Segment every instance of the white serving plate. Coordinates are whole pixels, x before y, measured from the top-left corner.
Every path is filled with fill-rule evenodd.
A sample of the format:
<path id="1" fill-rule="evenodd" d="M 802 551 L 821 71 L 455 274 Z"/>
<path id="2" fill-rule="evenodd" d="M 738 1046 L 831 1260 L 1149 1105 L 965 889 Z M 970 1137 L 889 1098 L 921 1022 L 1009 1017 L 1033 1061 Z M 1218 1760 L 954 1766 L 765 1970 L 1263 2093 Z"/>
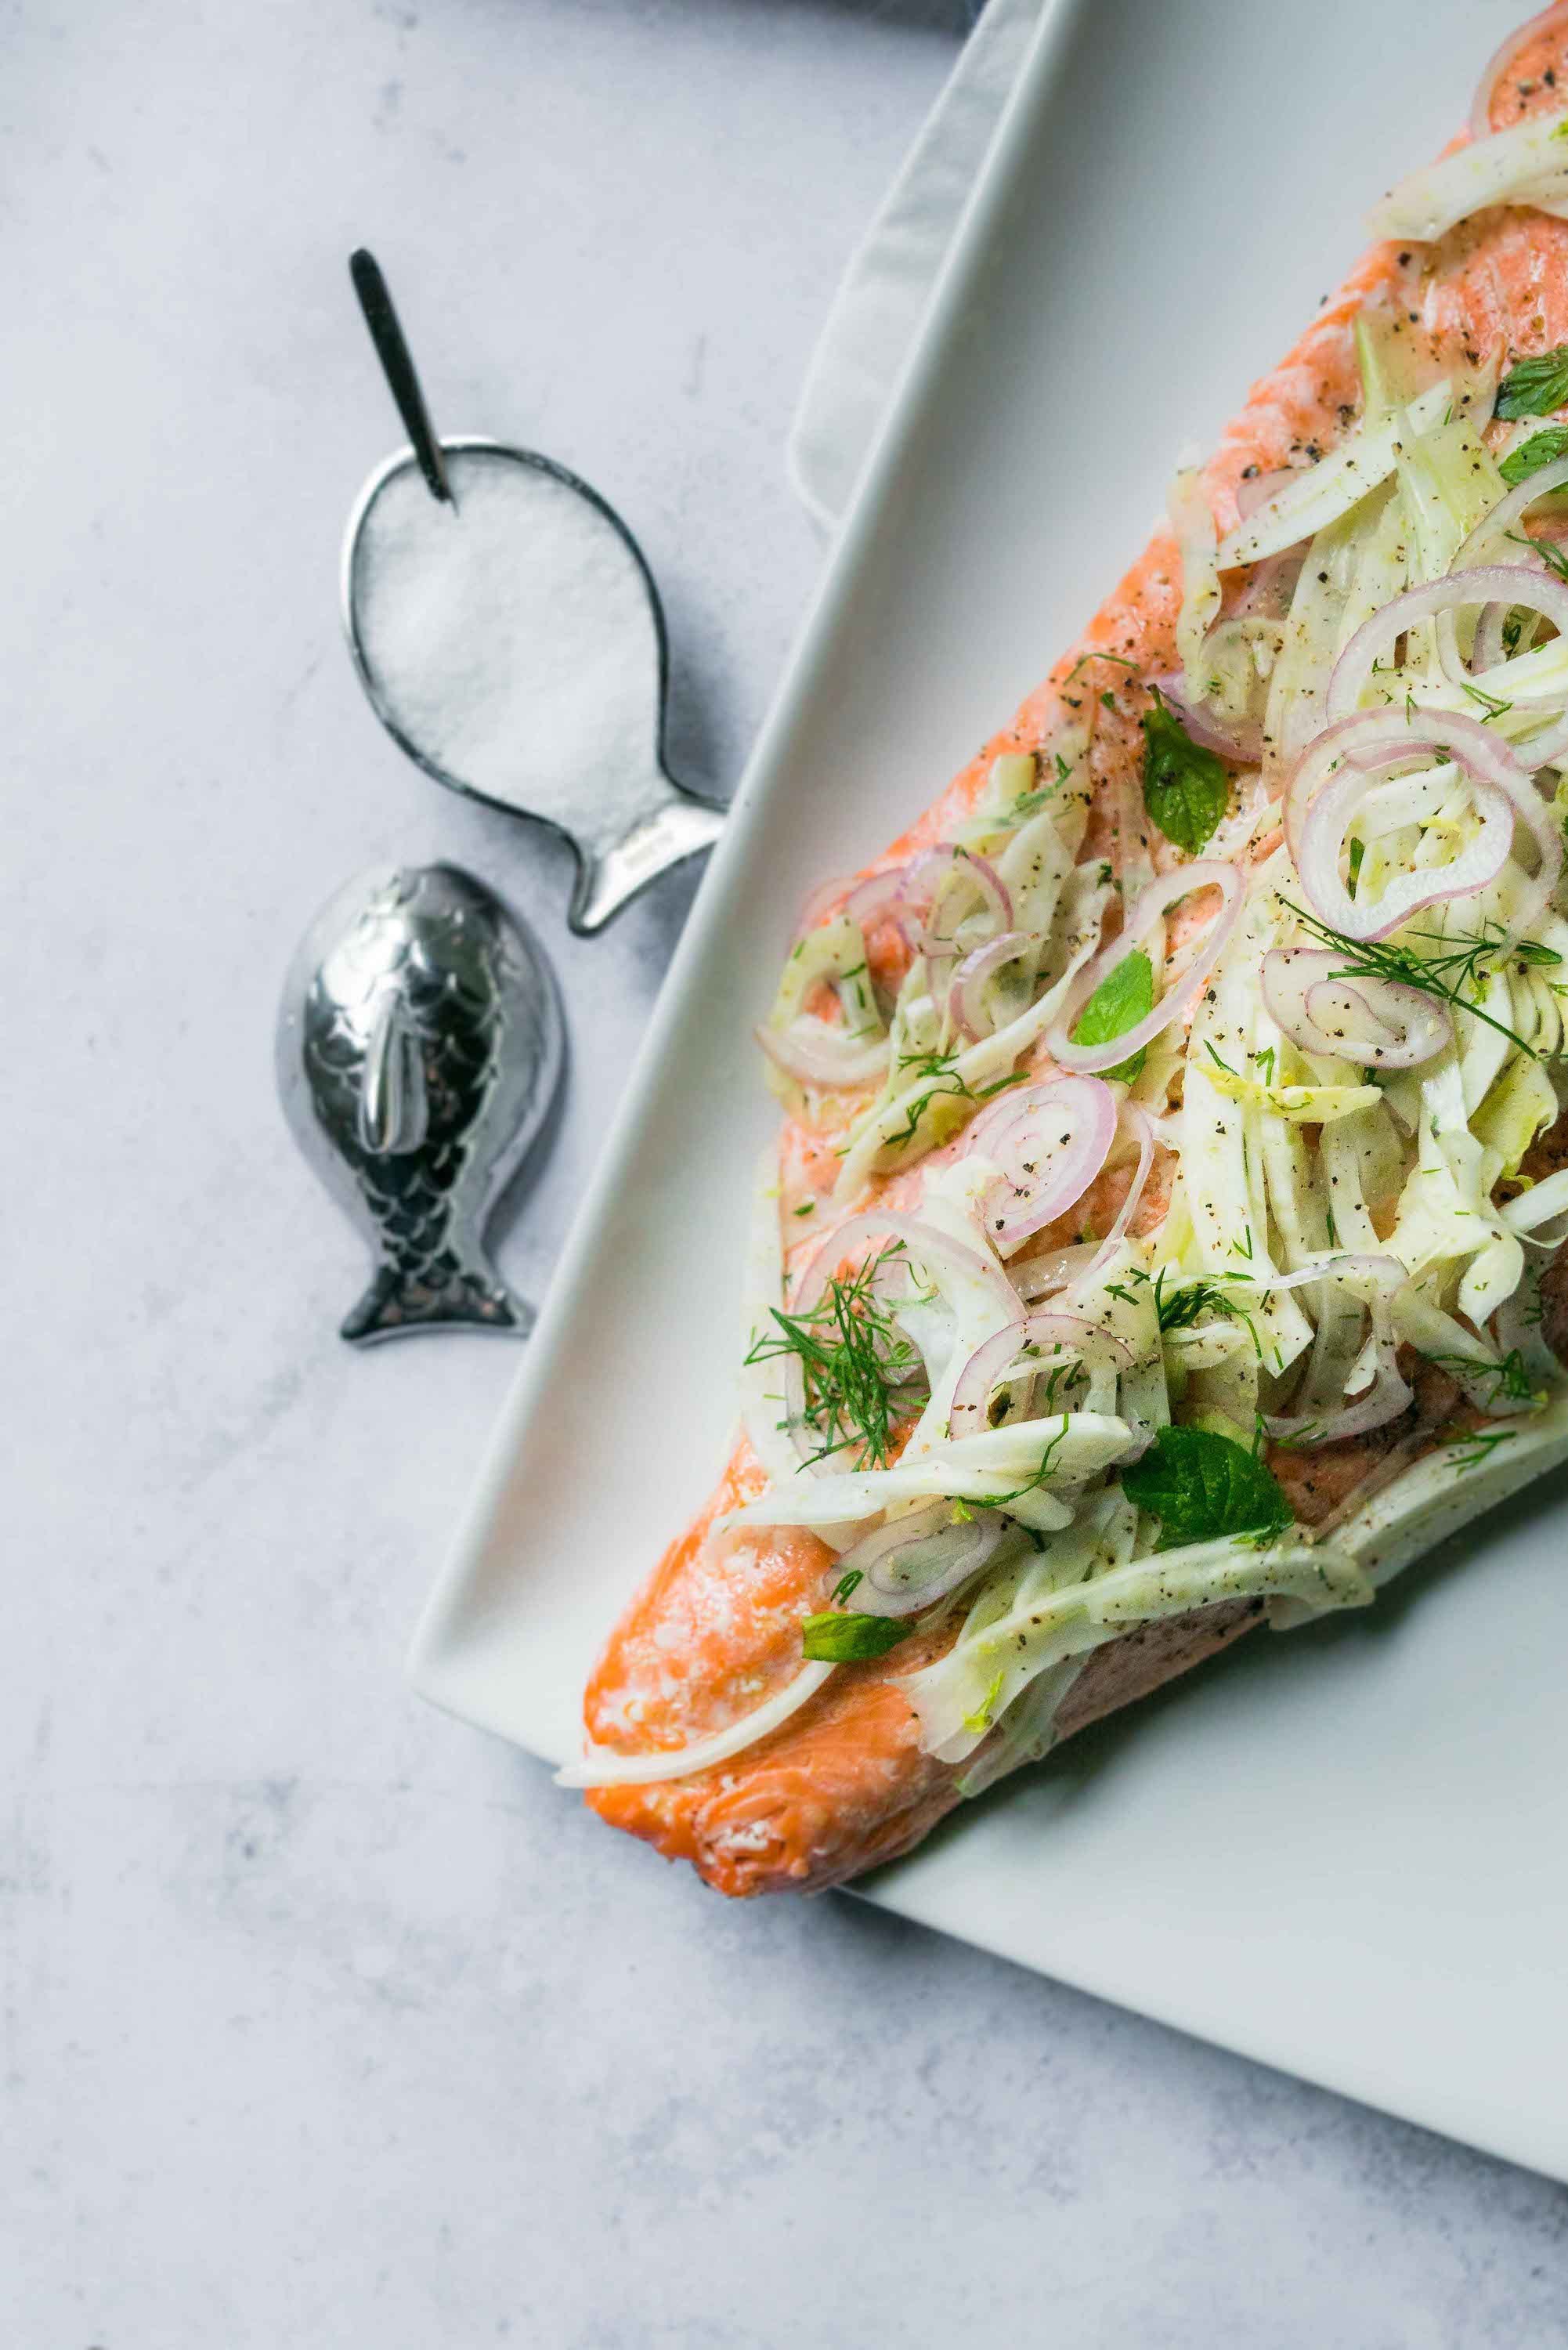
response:
<path id="1" fill-rule="evenodd" d="M 1247 0 L 1056 0 L 971 208 L 963 235 L 688 925 L 597 1179 L 584 1206 L 410 1664 L 414 1685 L 433 1701 L 555 1762 L 577 1750 L 581 1681 L 620 1606 L 708 1492 L 732 1434 L 746 1208 L 754 1155 L 774 1125 L 747 1032 L 769 1003 L 796 908 L 815 879 L 855 868 L 897 835 L 1048 667 L 1144 541 L 1180 443 L 1211 438 L 1360 249 L 1359 216 L 1386 183 L 1442 143 L 1520 0 L 1327 0 L 1292 22 Z M 1554 1475 L 1414 1571 L 1368 1617 L 1279 1638 L 1265 1634 L 1004 1788 L 867 1889 L 887 1907 L 1252 2055 L 1568 2178 L 1568 1883 L 1562 1818 L 1568 1768 L 1568 1482 Z"/>

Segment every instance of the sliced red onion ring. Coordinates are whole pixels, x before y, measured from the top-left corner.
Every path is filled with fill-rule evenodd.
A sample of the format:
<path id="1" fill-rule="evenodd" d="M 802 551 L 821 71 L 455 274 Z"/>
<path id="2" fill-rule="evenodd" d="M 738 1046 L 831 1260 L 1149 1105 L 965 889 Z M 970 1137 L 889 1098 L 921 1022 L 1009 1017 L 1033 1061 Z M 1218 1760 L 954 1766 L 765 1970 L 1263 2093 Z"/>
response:
<path id="1" fill-rule="evenodd" d="M 1507 536 L 1539 499 L 1568 484 L 1568 456 L 1551 461 L 1526 476 L 1485 515 L 1457 551 L 1449 571 L 1454 572 L 1502 560 L 1498 549 L 1510 543 Z M 1509 567 L 1522 567 L 1510 558 Z"/>
<path id="2" fill-rule="evenodd" d="M 1290 1440 L 1309 1436 L 1311 1444 L 1325 1443 L 1369 1432 L 1399 1417 L 1413 1400 L 1413 1390 L 1398 1369 L 1394 1340 L 1380 1334 L 1376 1342 L 1376 1366 L 1373 1380 L 1364 1395 L 1346 1403 L 1342 1409 L 1324 1416 L 1318 1414 L 1265 1415 L 1264 1423 L 1270 1437 Z"/>
<path id="3" fill-rule="evenodd" d="M 1373 976 L 1355 986 L 1330 977 L 1309 987 L 1304 1006 L 1308 1026 L 1331 1039 L 1330 1051 L 1366 1066 L 1413 1067 L 1433 1058 L 1452 1036 L 1452 1021 L 1445 1008 L 1417 990 Z"/>
<path id="4" fill-rule="evenodd" d="M 853 893 L 853 884 L 841 878 L 826 879 L 812 889 L 801 906 L 794 934 L 797 941 L 820 926 L 831 912 L 838 907 L 841 901 Z"/>
<path id="5" fill-rule="evenodd" d="M 948 991 L 948 1007 L 959 1028 L 976 1039 L 991 1032 L 995 1024 L 987 1017 L 983 998 L 986 984 L 998 970 L 1029 951 L 1037 943 L 1027 931 L 1006 931 L 963 956 L 953 971 Z"/>
<path id="6" fill-rule="evenodd" d="M 1079 1243 L 1010 1266 L 1009 1276 L 1020 1298 L 1027 1303 L 1065 1289 L 1102 1253 L 1103 1244 Z"/>
<path id="7" fill-rule="evenodd" d="M 1023 1317 L 982 1344 L 965 1365 L 954 1390 L 949 1427 L 953 1439 L 985 1431 L 990 1428 L 989 1407 L 992 1394 L 1004 1374 L 1023 1359 L 1035 1372 L 1048 1371 L 1054 1362 L 1067 1357 L 1108 1358 L 1118 1370 L 1133 1367 L 1132 1350 L 1100 1324 L 1081 1315 L 1048 1309 Z"/>
<path id="8" fill-rule="evenodd" d="M 902 925 L 912 950 L 926 958 L 932 998 L 939 1015 L 947 1017 L 949 993 L 961 951 L 955 935 L 942 928 L 940 918 L 944 899 L 954 885 L 971 884 L 980 896 L 995 931 L 1007 931 L 1013 921 L 1011 894 L 990 861 L 955 843 L 925 852 L 905 868 L 901 897 L 904 910 Z"/>
<path id="9" fill-rule="evenodd" d="M 968 1127 L 965 1137 L 966 1152 L 983 1150 L 992 1156 L 1002 1134 L 1040 1100 L 1049 1095 L 1055 1079 L 1019 1088 L 1008 1088 L 983 1107 Z"/>
<path id="10" fill-rule="evenodd" d="M 950 883 L 963 879 L 971 882 L 987 905 L 999 929 L 1010 928 L 1013 920 L 1011 894 L 992 864 L 981 856 L 955 843 L 928 851 L 906 868 L 902 896 L 906 904 L 933 907 Z M 939 951 L 951 951 L 950 941 L 940 943 Z"/>
<path id="11" fill-rule="evenodd" d="M 1511 33 L 1488 61 L 1477 88 L 1469 114 L 1469 130 L 1472 140 L 1481 140 L 1494 135 L 1490 111 L 1497 89 L 1515 59 L 1542 34 L 1560 26 L 1568 28 L 1568 0 L 1557 0 Z"/>
<path id="12" fill-rule="evenodd" d="M 1362 624 L 1334 665 L 1323 710 L 1331 725 L 1353 713 L 1373 675 L 1375 665 L 1417 620 L 1443 620 L 1469 607 L 1481 607 L 1481 628 L 1502 629 L 1502 617 L 1519 606 L 1542 614 L 1563 635 L 1568 635 L 1568 584 L 1542 567 L 1539 572 L 1525 564 L 1475 564 L 1398 594 Z M 1560 693 L 1540 702 L 1540 715 L 1557 720 L 1525 743 L 1530 766 L 1551 766 L 1568 747 L 1568 716 Z M 1452 628 L 1438 628 L 1438 651 L 1449 683 L 1463 687 L 1472 681 L 1455 648 Z M 1480 632 L 1476 637 L 1476 674 L 1481 674 L 1486 654 Z"/>
<path id="13" fill-rule="evenodd" d="M 1528 773 L 1505 744 L 1481 723 L 1456 713 L 1418 709 L 1359 712 L 1324 728 L 1304 750 L 1286 788 L 1286 831 L 1307 896 L 1322 920 L 1354 940 L 1381 940 L 1428 905 L 1472 894 L 1495 878 L 1509 856 L 1516 816 L 1537 841 L 1542 861 L 1505 943 L 1521 934 L 1545 905 L 1563 863 L 1561 836 Z M 1377 773 L 1425 754 L 1452 759 L 1464 768 L 1476 790 L 1481 831 L 1448 866 L 1396 877 L 1376 902 L 1350 897 L 1340 878 L 1339 858 L 1346 832 Z"/>
<path id="14" fill-rule="evenodd" d="M 1071 1076 L 1029 1089 L 971 1143 L 996 1160 L 1002 1171 L 981 1203 L 981 1220 L 990 1243 L 1003 1258 L 1014 1252 L 1028 1236 L 1070 1211 L 1099 1172 L 1114 1139 L 1117 1115 L 1116 1096 L 1102 1080 Z"/>
<path id="15" fill-rule="evenodd" d="M 1139 1107 L 1129 1102 L 1125 1107 L 1125 1116 L 1138 1143 L 1138 1159 L 1120 1210 L 1105 1239 L 1085 1266 L 1072 1278 L 1067 1295 L 1075 1299 L 1090 1289 L 1108 1264 L 1124 1238 L 1142 1196 L 1152 1164 L 1155 1137 L 1151 1120 Z"/>
<path id="16" fill-rule="evenodd" d="M 824 1087 L 859 1087 L 880 1080 L 887 1073 L 889 1043 L 886 1035 L 867 1041 L 826 1022 L 803 1016 L 781 1031 L 761 1024 L 753 1033 L 764 1054 L 787 1075 L 800 1082 Z"/>
<path id="17" fill-rule="evenodd" d="M 1410 628 L 1426 619 L 1438 620 L 1467 607 L 1524 606 L 1546 615 L 1562 632 L 1568 632 L 1568 584 L 1545 570 L 1514 563 L 1494 562 L 1463 568 L 1456 565 L 1444 577 L 1407 589 L 1391 598 L 1354 633 L 1334 666 L 1324 702 L 1325 717 L 1330 724 L 1355 712 L 1377 661 Z M 1457 657 L 1449 632 L 1439 631 L 1439 646 L 1449 681 L 1461 685 L 1470 681 Z"/>
<path id="18" fill-rule="evenodd" d="M 1535 631 L 1535 623 L 1512 649 L 1504 642 L 1504 629 L 1511 607 L 1505 602 L 1489 603 L 1478 621 L 1470 665 L 1472 677 L 1479 684 L 1488 670 L 1500 665 L 1513 652 L 1531 650 Z M 1539 577 L 1551 570 L 1544 557 L 1545 544 L 1561 546 L 1568 530 L 1568 523 L 1560 520 L 1541 525 L 1526 543 L 1542 550 L 1541 559 L 1527 558 L 1524 566 Z M 1539 704 L 1545 712 L 1560 706 L 1559 702 L 1548 697 Z M 1535 703 L 1526 702 L 1521 707 L 1535 707 Z"/>
<path id="19" fill-rule="evenodd" d="M 819 926 L 835 910 L 861 928 L 867 934 L 883 923 L 890 923 L 909 936 L 911 928 L 905 891 L 909 864 L 900 863 L 858 880 L 841 879 L 826 880 L 807 894 L 797 922 L 796 936 L 802 938 Z"/>
<path id="20" fill-rule="evenodd" d="M 854 1544 L 837 1562 L 840 1572 L 858 1571 L 863 1578 L 846 1602 L 857 1612 L 896 1617 L 916 1613 L 948 1596 L 981 1569 L 996 1550 L 1009 1523 L 1000 1512 L 967 1506 L 963 1517 L 956 1516 L 952 1502 L 940 1500 L 892 1520 Z"/>
<path id="21" fill-rule="evenodd" d="M 1135 1055 L 1178 1018 L 1208 981 L 1231 933 L 1244 894 L 1244 879 L 1237 868 L 1218 859 L 1199 859 L 1160 876 L 1135 901 L 1117 937 L 1100 951 L 1079 977 L 1069 1012 L 1047 1033 L 1046 1048 L 1059 1066 L 1073 1072 L 1091 1073 L 1116 1066 Z M 1115 1039 L 1095 1045 L 1075 1045 L 1068 1031 L 1107 975 L 1143 941 L 1177 899 L 1206 888 L 1217 888 L 1221 893 L 1222 906 L 1184 974 L 1160 999 L 1146 1018 Z"/>
<path id="22" fill-rule="evenodd" d="M 1273 949 L 1264 958 L 1262 969 L 1262 996 L 1274 1021 L 1302 1052 L 1349 1060 L 1366 1067 L 1408 1068 L 1430 1060 L 1452 1039 L 1454 1023 L 1446 1009 L 1416 988 L 1372 976 L 1357 978 L 1353 984 L 1337 976 L 1344 967 L 1344 956 L 1329 949 Z"/>
<path id="23" fill-rule="evenodd" d="M 1568 458 L 1559 458 L 1541 467 L 1516 485 L 1486 515 L 1459 548 L 1449 569 L 1452 574 L 1480 567 L 1499 566 L 1510 571 L 1524 569 L 1532 581 L 1563 584 L 1542 556 L 1504 556 L 1502 550 L 1522 533 L 1523 517 L 1537 501 L 1568 485 Z M 1486 606 L 1478 623 L 1471 666 L 1477 681 L 1505 658 L 1502 629 L 1511 603 L 1496 599 Z M 1531 765 L 1555 764 L 1568 744 L 1568 713 L 1563 712 L 1561 698 L 1545 698 L 1540 704 L 1543 716 L 1558 715 L 1559 723 L 1534 737 L 1525 747 Z M 1547 611 L 1546 602 L 1533 593 L 1517 598 L 1525 608 Z M 1560 540 L 1562 524 L 1540 531 L 1540 537 Z M 1449 648 L 1442 646 L 1446 667 L 1449 666 Z"/>
<path id="24" fill-rule="evenodd" d="M 1192 741 L 1228 760 L 1240 764 L 1254 764 L 1262 754 L 1262 727 L 1255 721 L 1231 725 L 1222 721 L 1201 702 L 1189 696 L 1181 673 L 1170 673 L 1153 681 Z"/>
<path id="25" fill-rule="evenodd" d="M 925 1265 L 940 1285 L 966 1279 L 982 1284 L 1000 1306 L 1015 1311 L 1015 1298 L 1004 1274 L 978 1252 L 931 1225 L 891 1211 L 871 1210 L 849 1218 L 822 1243 L 794 1294 L 790 1310 L 798 1314 L 811 1310 L 819 1301 L 837 1267 L 849 1260 L 864 1258 L 873 1242 L 902 1242 L 905 1252 Z"/>
<path id="26" fill-rule="evenodd" d="M 867 937 L 879 925 L 890 923 L 900 930 L 912 948 L 913 942 L 905 888 L 911 868 L 904 863 L 868 877 L 851 890 L 841 910 L 846 918 L 857 923 Z"/>

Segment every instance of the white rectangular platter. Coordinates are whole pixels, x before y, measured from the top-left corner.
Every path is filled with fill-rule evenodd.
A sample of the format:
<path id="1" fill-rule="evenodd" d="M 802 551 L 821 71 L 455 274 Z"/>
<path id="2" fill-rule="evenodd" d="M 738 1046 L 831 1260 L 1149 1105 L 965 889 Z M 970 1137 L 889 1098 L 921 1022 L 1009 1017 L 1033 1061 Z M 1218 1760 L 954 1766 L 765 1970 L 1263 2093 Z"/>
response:
<path id="1" fill-rule="evenodd" d="M 898 833 L 1049 666 L 1143 543 L 1180 445 L 1211 438 L 1360 249 L 1359 215 L 1386 185 L 1443 143 L 1520 0 L 1324 0 L 1303 16 L 1230 0 L 1056 0 L 1002 131 L 929 321 L 699 898 L 625 1103 L 411 1659 L 414 1685 L 433 1701 L 553 1761 L 576 1751 L 582 1679 L 620 1606 L 709 1490 L 732 1435 L 745 1222 L 753 1158 L 774 1126 L 748 1032 L 768 1006 L 799 903 L 816 879 L 854 868 Z M 1559 1473 L 1484 1521 L 1358 1619 L 1285 1637 L 1263 1636 L 1002 1790 L 868 1889 L 885 1906 L 1248 2054 L 1568 2178 L 1568 1484 Z"/>

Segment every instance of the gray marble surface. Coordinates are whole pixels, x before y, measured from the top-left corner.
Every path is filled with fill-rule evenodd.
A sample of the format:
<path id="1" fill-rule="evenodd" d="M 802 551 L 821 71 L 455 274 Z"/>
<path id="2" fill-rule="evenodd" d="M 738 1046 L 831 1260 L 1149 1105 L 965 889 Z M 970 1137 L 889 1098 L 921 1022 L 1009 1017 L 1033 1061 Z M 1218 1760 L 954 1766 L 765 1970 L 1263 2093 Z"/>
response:
<path id="1" fill-rule="evenodd" d="M 268 1055 L 277 976 L 313 907 L 360 863 L 446 854 L 476 866 L 532 914 L 561 963 L 575 1050 L 566 1118 L 503 1256 L 520 1286 L 542 1290 L 691 895 L 669 883 L 594 944 L 564 936 L 565 858 L 504 819 L 436 793 L 377 732 L 337 641 L 333 578 L 340 521 L 361 476 L 398 435 L 349 305 L 343 256 L 368 240 L 392 273 L 444 427 L 517 436 L 577 466 L 623 508 L 664 583 L 674 640 L 677 764 L 714 786 L 734 779 L 820 561 L 780 466 L 791 401 L 837 269 L 951 57 L 961 6 L 836 7 L 793 0 L 18 0 L 5 12 L 7 301 L 4 410 L 8 1062 L 5 1809 L 0 1825 L 5 2097 L 0 2133 L 0 2301 L 16 2350 L 418 2350 L 508 2340 L 565 2350 L 740 2350 L 1004 2339 L 1057 2345 L 1441 2350 L 1568 2340 L 1568 2204 L 1561 2189 L 838 1900 L 732 1910 L 589 1820 L 524 1759 L 417 1706 L 400 1683 L 400 1652 L 514 1363 L 506 1346 L 459 1338 L 354 1356 L 333 1335 L 363 1265 L 274 1113 Z"/>

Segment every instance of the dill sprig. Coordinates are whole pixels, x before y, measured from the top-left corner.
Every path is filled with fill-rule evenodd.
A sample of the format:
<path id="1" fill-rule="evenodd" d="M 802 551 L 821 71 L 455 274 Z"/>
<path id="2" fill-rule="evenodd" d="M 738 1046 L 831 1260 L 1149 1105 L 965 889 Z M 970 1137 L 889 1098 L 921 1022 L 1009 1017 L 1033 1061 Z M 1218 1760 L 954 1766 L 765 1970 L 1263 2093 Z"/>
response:
<path id="1" fill-rule="evenodd" d="M 1154 1282 L 1154 1300 L 1160 1332 L 1193 1327 L 1205 1311 L 1241 1321 L 1251 1328 L 1251 1318 L 1237 1299 L 1227 1294 L 1222 1284 L 1249 1279 L 1246 1275 L 1226 1272 L 1213 1278 L 1201 1277 L 1188 1283 L 1179 1283 L 1167 1293 L 1164 1286 L 1168 1268 L 1160 1268 Z"/>
<path id="2" fill-rule="evenodd" d="M 1543 558 L 1552 571 L 1561 579 L 1568 580 L 1568 558 L 1561 547 L 1549 539 L 1534 538 L 1521 533 L 1508 532 L 1503 535 L 1510 542 L 1525 546 L 1533 554 Z"/>
<path id="3" fill-rule="evenodd" d="M 1037 1468 L 1026 1482 L 1008 1492 L 985 1496 L 972 1506 L 992 1508 L 1004 1508 L 1044 1485 L 1054 1467 L 1055 1456 L 1070 1430 L 1071 1415 L 1064 1410 L 1060 1430 L 1045 1444 Z"/>
<path id="4" fill-rule="evenodd" d="M 1451 1004 L 1485 1024 L 1533 1060 L 1542 1058 L 1524 1039 L 1484 1009 L 1478 1000 L 1484 978 L 1503 961 L 1515 960 L 1533 968 L 1561 963 L 1558 952 L 1535 941 L 1521 941 L 1508 947 L 1501 932 L 1495 937 L 1417 931 L 1409 935 L 1429 941 L 1442 951 L 1428 956 L 1386 941 L 1352 940 L 1283 898 L 1282 901 L 1309 934 L 1346 957 L 1344 965 L 1331 975 L 1339 979 L 1376 978 L 1412 987 L 1432 998 Z"/>
<path id="5" fill-rule="evenodd" d="M 978 1088 L 971 1087 L 956 1067 L 958 1053 L 929 1049 L 897 1056 L 898 1070 L 912 1074 L 916 1083 L 929 1077 L 930 1087 L 908 1104 L 905 1127 L 883 1138 L 884 1147 L 898 1148 L 914 1139 L 921 1120 L 933 1100 L 946 1097 L 979 1105 L 1013 1086 L 1027 1082 L 1027 1072 L 1014 1072 Z"/>
<path id="6" fill-rule="evenodd" d="M 1467 1444 L 1468 1450 L 1455 1452 L 1451 1457 L 1451 1465 L 1460 1472 L 1477 1467 L 1486 1461 L 1498 1447 L 1514 1440 L 1517 1430 L 1506 1430 L 1450 1440 L 1454 1442 Z"/>
<path id="7" fill-rule="evenodd" d="M 803 1424 L 819 1447 L 810 1458 L 817 1461 L 849 1448 L 858 1449 L 863 1466 L 887 1466 L 895 1424 L 925 1390 L 924 1365 L 918 1349 L 901 1334 L 874 1291 L 877 1275 L 889 1260 L 901 1256 L 904 1243 L 895 1241 L 848 1277 L 831 1276 L 821 1301 L 801 1313 L 769 1309 L 777 1331 L 754 1338 L 744 1361 L 749 1365 L 794 1355 L 801 1362 L 804 1388 Z"/>
<path id="8" fill-rule="evenodd" d="M 1428 1353 L 1424 1357 L 1438 1367 L 1480 1384 L 1490 1381 L 1493 1388 L 1484 1409 L 1495 1410 L 1501 1402 L 1534 1403 L 1540 1392 L 1531 1376 L 1520 1348 L 1512 1348 L 1497 1364 L 1488 1364 L 1458 1353 Z"/>
<path id="9" fill-rule="evenodd" d="M 1177 1277 L 1168 1291 L 1165 1285 L 1172 1268 L 1162 1265 L 1152 1279 L 1138 1268 L 1129 1272 L 1129 1282 L 1150 1289 L 1160 1334 L 1194 1327 L 1205 1312 L 1241 1322 L 1247 1329 L 1261 1360 L 1262 1347 L 1251 1315 L 1236 1297 L 1230 1295 L 1222 1284 L 1238 1282 L 1255 1287 L 1253 1276 L 1238 1272 L 1223 1272 L 1214 1276 Z M 1132 1305 L 1137 1302 L 1135 1290 L 1111 1283 L 1106 1293 Z"/>

